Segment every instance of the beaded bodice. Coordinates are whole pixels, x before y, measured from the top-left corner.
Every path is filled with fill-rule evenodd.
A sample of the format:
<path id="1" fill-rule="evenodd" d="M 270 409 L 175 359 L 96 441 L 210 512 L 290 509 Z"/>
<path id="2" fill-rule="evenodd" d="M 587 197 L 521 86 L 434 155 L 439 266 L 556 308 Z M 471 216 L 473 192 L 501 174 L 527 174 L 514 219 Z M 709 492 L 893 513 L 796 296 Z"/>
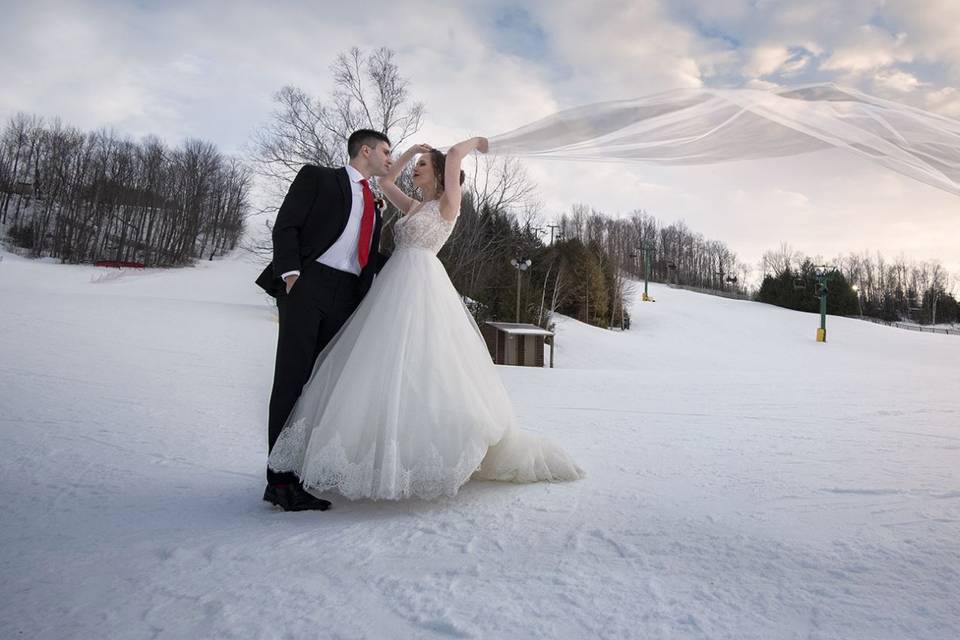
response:
<path id="1" fill-rule="evenodd" d="M 455 225 L 455 221 L 446 221 L 441 214 L 438 200 L 431 200 L 426 202 L 411 214 L 406 215 L 396 222 L 394 227 L 395 245 L 397 249 L 408 248 L 418 248 L 428 250 L 435 254 L 440 250 L 451 234 Z"/>

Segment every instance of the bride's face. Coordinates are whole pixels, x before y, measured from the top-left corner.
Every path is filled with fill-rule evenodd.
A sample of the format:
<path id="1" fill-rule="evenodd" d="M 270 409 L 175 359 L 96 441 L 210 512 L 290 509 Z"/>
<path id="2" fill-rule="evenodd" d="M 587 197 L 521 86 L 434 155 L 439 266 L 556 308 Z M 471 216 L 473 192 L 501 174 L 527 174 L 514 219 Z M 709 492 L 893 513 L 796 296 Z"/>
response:
<path id="1" fill-rule="evenodd" d="M 434 170 L 428 154 L 421 154 L 417 160 L 413 170 L 412 181 L 415 186 L 422 189 L 426 187 L 430 187 L 435 186 L 436 180 Z"/>

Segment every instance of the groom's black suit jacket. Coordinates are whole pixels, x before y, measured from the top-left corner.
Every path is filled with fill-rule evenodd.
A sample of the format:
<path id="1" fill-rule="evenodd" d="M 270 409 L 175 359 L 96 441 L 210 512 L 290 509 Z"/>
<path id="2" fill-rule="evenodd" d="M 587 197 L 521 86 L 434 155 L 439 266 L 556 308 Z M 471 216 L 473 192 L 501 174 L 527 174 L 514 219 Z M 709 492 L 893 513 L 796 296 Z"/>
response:
<path id="1" fill-rule="evenodd" d="M 280 274 L 296 270 L 303 271 L 308 268 L 341 236 L 349 218 L 353 198 L 349 177 L 345 168 L 336 169 L 304 164 L 292 183 L 279 211 L 272 231 L 273 249 L 273 260 L 257 278 L 256 283 L 272 296 L 276 297 L 286 288 Z M 379 208 L 376 208 L 370 257 L 359 277 L 359 292 L 362 298 L 371 286 L 374 277 L 388 258 L 379 253 L 379 246 L 382 221 Z"/>

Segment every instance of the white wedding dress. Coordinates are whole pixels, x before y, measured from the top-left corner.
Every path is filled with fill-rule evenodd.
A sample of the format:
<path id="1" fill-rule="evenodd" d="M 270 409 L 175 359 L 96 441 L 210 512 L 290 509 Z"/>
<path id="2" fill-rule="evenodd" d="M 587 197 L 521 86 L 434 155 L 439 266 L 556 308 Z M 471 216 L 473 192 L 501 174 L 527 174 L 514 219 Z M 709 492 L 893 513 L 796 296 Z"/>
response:
<path id="1" fill-rule="evenodd" d="M 395 223 L 396 249 L 358 308 L 322 353 L 270 455 L 269 466 L 276 471 L 293 471 L 314 495 L 333 490 L 347 498 L 395 499 L 452 496 L 471 478 L 517 482 L 574 480 L 584 473 L 562 450 L 544 439 L 517 430 L 511 403 L 476 325 L 436 255 L 451 234 L 455 223 L 444 220 L 434 199 Z"/>

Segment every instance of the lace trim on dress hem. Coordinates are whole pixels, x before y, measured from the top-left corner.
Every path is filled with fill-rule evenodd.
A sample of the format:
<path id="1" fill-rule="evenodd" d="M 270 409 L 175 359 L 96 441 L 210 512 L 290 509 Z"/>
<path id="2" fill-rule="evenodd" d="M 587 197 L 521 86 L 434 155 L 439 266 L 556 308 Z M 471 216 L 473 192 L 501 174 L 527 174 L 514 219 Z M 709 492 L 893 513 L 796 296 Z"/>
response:
<path id="1" fill-rule="evenodd" d="M 338 434 L 322 448 L 310 451 L 309 467 L 304 468 L 304 455 L 308 447 L 306 421 L 302 419 L 286 427 L 281 433 L 269 457 L 269 467 L 275 471 L 292 471 L 297 474 L 305 488 L 320 492 L 334 490 L 349 499 L 363 498 L 396 500 L 410 498 L 432 499 L 442 496 L 454 496 L 480 466 L 488 447 L 482 444 L 467 445 L 454 466 L 448 466 L 435 446 L 423 453 L 413 466 L 399 465 L 395 451 L 384 452 L 380 465 L 376 465 L 377 447 L 373 447 L 353 463 L 349 458 Z"/>

